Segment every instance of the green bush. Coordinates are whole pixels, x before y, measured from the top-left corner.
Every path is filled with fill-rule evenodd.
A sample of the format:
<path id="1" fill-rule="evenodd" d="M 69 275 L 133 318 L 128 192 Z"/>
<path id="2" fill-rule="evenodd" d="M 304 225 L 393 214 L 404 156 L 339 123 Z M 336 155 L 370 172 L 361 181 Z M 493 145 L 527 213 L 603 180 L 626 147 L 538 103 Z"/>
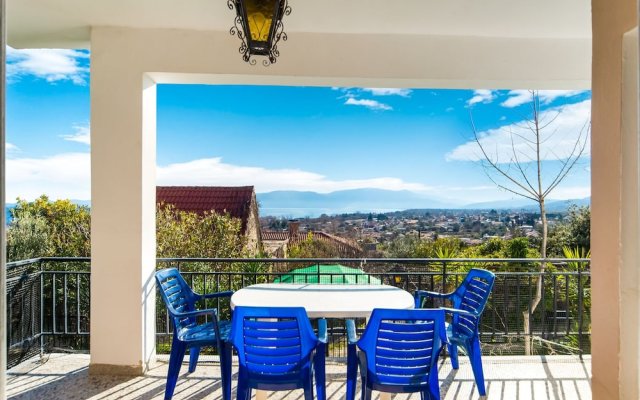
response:
<path id="1" fill-rule="evenodd" d="M 90 257 L 90 210 L 88 206 L 77 205 L 68 200 L 61 200 L 51 201 L 44 195 L 32 202 L 18 199 L 17 204 L 11 211 L 12 220 L 7 230 L 7 254 L 9 262 L 29 258 L 52 256 L 61 257 Z"/>

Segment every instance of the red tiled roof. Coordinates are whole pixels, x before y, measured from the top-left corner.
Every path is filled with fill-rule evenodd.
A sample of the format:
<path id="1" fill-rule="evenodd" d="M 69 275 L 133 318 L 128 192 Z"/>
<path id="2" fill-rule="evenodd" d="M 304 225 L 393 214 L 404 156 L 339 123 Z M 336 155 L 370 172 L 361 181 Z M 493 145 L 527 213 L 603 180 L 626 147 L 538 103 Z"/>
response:
<path id="1" fill-rule="evenodd" d="M 292 234 L 288 231 L 271 231 L 263 230 L 261 234 L 263 242 L 268 241 L 283 241 L 288 240 L 290 244 L 297 244 L 306 240 L 311 232 L 313 239 L 328 243 L 337 248 L 342 255 L 356 257 L 361 255 L 362 250 L 357 242 L 344 238 L 323 232 L 319 231 L 303 232 L 299 232 Z"/>
<path id="2" fill-rule="evenodd" d="M 362 250 L 359 245 L 354 241 L 320 231 L 311 231 L 314 240 L 320 240 L 318 241 L 329 243 L 337 248 L 341 254 L 347 256 L 358 257 Z M 309 232 L 300 232 L 291 238 L 291 243 L 296 244 L 304 241 L 309 237 Z"/>
<path id="3" fill-rule="evenodd" d="M 157 203 L 172 204 L 179 210 L 191 212 L 195 212 L 202 215 L 206 212 L 214 211 L 220 214 L 228 214 L 233 217 L 241 219 L 243 232 L 246 228 L 251 211 L 251 204 L 254 194 L 254 186 L 232 187 L 179 186 L 158 186 L 156 189 L 156 199 Z"/>
<path id="4" fill-rule="evenodd" d="M 268 240 L 281 241 L 288 240 L 289 238 L 289 232 L 287 231 L 265 231 L 263 230 L 261 234 L 262 236 L 262 240 Z"/>

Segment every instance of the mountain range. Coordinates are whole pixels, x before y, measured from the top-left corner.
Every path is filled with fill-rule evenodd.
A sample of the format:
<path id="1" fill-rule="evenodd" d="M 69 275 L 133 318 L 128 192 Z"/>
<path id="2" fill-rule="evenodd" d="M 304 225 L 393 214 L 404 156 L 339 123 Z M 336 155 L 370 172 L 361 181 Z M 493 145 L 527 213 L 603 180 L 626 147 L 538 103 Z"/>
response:
<path id="1" fill-rule="evenodd" d="M 359 212 L 385 212 L 402 210 L 412 208 L 457 208 L 452 203 L 427 197 L 411 191 L 395 191 L 376 189 L 355 189 L 323 193 L 300 191 L 276 191 L 257 194 L 261 215 L 296 217 L 314 216 Z"/>
<path id="2" fill-rule="evenodd" d="M 416 192 L 406 191 L 396 191 L 377 189 L 356 189 L 322 193 L 303 191 L 276 191 L 257 194 L 261 216 L 275 216 L 292 218 L 315 217 L 325 214 L 329 215 L 359 212 L 369 212 L 380 213 L 412 209 L 467 209 L 472 210 L 495 209 L 504 209 L 534 211 L 538 208 L 537 203 L 523 199 L 506 200 L 465 204 L 459 202 L 429 197 Z M 590 197 L 585 198 L 566 200 L 547 200 L 547 211 L 552 212 L 565 211 L 572 203 L 581 206 L 590 204 Z M 10 221 L 9 210 L 16 204 L 6 204 L 7 221 Z M 75 204 L 90 205 L 90 201 L 78 200 L 72 200 Z"/>
<path id="3" fill-rule="evenodd" d="M 300 217 L 359 212 L 386 212 L 410 209 L 490 209 L 537 210 L 538 206 L 535 202 L 521 199 L 465 204 L 459 202 L 433 198 L 417 193 L 409 191 L 396 191 L 377 189 L 358 189 L 325 193 L 294 191 L 277 191 L 257 194 L 261 216 L 280 216 L 296 218 Z M 590 197 L 581 199 L 561 200 L 547 199 L 547 210 L 551 212 L 564 211 L 572 204 L 581 205 L 590 205 Z"/>

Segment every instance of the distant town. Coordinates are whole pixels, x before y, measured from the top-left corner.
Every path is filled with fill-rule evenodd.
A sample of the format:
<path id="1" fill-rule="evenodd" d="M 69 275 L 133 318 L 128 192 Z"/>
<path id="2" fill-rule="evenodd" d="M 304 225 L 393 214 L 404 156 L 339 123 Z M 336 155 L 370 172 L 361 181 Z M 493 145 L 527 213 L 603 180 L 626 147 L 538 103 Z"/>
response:
<path id="1" fill-rule="evenodd" d="M 360 244 L 365 252 L 375 251 L 378 246 L 387 244 L 400 237 L 411 235 L 425 240 L 448 237 L 459 238 L 465 245 L 478 245 L 492 238 L 510 239 L 514 237 L 528 237 L 535 240 L 539 237 L 540 214 L 531 211 L 497 210 L 452 210 L 431 209 L 427 210 L 411 210 L 381 213 L 355 213 L 336 215 L 322 215 L 316 218 L 302 218 L 296 220 L 301 232 L 323 232 L 354 241 Z M 280 217 L 261 217 L 260 220 L 263 231 L 283 231 L 288 229 L 290 221 Z M 562 221 L 566 212 L 548 213 L 550 227 Z"/>

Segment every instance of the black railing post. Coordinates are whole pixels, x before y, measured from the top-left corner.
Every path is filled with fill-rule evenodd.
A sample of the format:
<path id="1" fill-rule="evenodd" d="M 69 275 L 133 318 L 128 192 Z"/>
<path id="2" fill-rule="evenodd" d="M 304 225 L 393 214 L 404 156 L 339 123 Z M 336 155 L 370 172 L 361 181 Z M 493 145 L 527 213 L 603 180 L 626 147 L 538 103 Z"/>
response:
<path id="1" fill-rule="evenodd" d="M 56 318 L 57 309 L 56 304 L 56 274 L 55 271 L 52 275 L 52 332 L 55 336 L 56 332 L 57 334 L 56 327 L 57 329 Z"/>
<path id="2" fill-rule="evenodd" d="M 40 339 L 39 337 L 40 345 L 40 358 L 42 359 L 44 356 L 44 334 L 43 336 L 44 328 L 44 283 L 43 266 L 43 262 L 40 258 L 39 263 L 40 293 Z"/>
<path id="3" fill-rule="evenodd" d="M 527 340 L 531 348 L 532 354 L 524 354 L 527 355 L 533 355 L 533 327 L 534 323 L 533 318 L 533 311 L 531 306 L 533 302 L 532 289 L 532 284 L 531 275 L 528 275 L 528 304 L 527 306 L 528 310 L 529 330 L 528 332 L 524 332 L 527 336 Z M 537 283 L 537 277 L 536 279 L 536 285 Z"/>
<path id="4" fill-rule="evenodd" d="M 64 333 L 67 334 L 68 332 L 68 277 L 66 273 L 64 275 L 63 285 L 64 285 L 63 291 L 64 311 Z"/>
<path id="5" fill-rule="evenodd" d="M 77 312 L 76 321 L 76 333 L 79 335 L 81 331 L 80 325 L 81 323 L 81 317 L 80 319 L 81 311 L 81 306 L 80 287 L 81 281 L 80 274 L 76 274 L 76 314 Z"/>
<path id="6" fill-rule="evenodd" d="M 447 262 L 445 261 L 443 261 L 443 273 L 442 271 L 443 279 L 442 288 L 442 292 L 445 293 L 447 292 L 446 284 L 447 280 Z"/>
<path id="7" fill-rule="evenodd" d="M 545 278 L 546 272 L 540 277 L 541 281 L 541 301 L 539 307 L 543 308 L 542 309 L 541 316 L 542 323 L 541 330 L 541 336 L 543 339 L 547 339 L 546 328 L 547 319 L 546 314 L 547 311 L 546 306 L 545 294 L 546 290 L 545 285 Z"/>
<path id="8" fill-rule="evenodd" d="M 553 318 L 553 338 L 556 339 L 558 335 L 557 318 L 558 309 L 557 308 L 558 297 L 557 274 L 554 273 L 552 276 L 553 276 L 553 314 L 552 312 Z"/>
<path id="9" fill-rule="evenodd" d="M 577 263 L 578 271 L 578 286 L 577 284 L 578 292 L 578 339 L 579 357 L 582 361 L 583 353 L 583 333 L 582 331 L 583 327 L 583 310 L 584 312 L 583 304 L 583 299 L 582 276 L 582 263 Z"/>

